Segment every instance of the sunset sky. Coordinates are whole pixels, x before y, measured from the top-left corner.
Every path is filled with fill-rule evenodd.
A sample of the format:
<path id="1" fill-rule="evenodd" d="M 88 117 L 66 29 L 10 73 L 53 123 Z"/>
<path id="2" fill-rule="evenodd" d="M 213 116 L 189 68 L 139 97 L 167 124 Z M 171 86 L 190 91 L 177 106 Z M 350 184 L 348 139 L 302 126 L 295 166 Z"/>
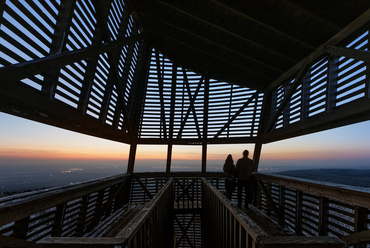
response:
<path id="1" fill-rule="evenodd" d="M 67 161 L 71 162 L 96 161 L 118 161 L 126 167 L 129 150 L 129 145 L 80 134 L 31 121 L 6 114 L 0 112 L 0 166 L 8 164 L 46 163 L 53 163 Z M 291 161 L 319 161 L 323 163 L 343 162 L 370 167 L 370 121 L 365 122 L 332 130 L 263 145 L 260 166 L 269 163 L 291 163 Z M 242 150 L 249 149 L 253 155 L 254 144 L 239 144 L 237 145 L 209 145 L 207 157 L 209 161 L 216 161 L 221 165 L 228 154 L 232 154 L 235 160 L 241 157 Z M 137 152 L 137 166 L 140 166 L 140 161 L 150 160 L 165 164 L 167 146 L 139 145 Z M 174 167 L 181 167 L 185 160 L 201 160 L 201 146 L 174 146 L 173 151 Z"/>

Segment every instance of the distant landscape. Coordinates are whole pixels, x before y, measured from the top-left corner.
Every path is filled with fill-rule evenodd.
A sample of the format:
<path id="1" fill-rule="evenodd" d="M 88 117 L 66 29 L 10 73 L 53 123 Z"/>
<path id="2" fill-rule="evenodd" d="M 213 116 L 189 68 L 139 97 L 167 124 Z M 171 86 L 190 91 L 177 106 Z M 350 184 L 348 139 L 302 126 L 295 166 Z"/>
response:
<path id="1" fill-rule="evenodd" d="M 0 197 L 16 193 L 53 187 L 57 187 L 109 176 L 126 173 L 126 167 L 123 162 L 108 163 L 97 162 L 94 164 L 62 164 L 50 166 L 46 164 L 42 165 L 4 165 L 0 166 Z M 297 171 L 297 166 L 272 166 L 266 165 L 260 168 L 259 172 L 266 173 L 270 173 L 325 182 L 335 183 L 361 187 L 370 188 L 370 171 L 369 167 L 362 169 L 346 169 L 336 168 L 325 169 L 301 168 Z M 148 171 L 156 172 L 154 171 L 165 172 L 165 162 L 156 161 L 156 163 L 150 162 L 138 161 L 135 172 Z M 200 163 L 191 162 L 187 162 L 178 160 L 173 165 L 173 171 L 201 171 Z M 217 162 L 215 161 L 209 165 L 208 171 L 222 171 L 222 161 Z"/>
<path id="2" fill-rule="evenodd" d="M 360 187 L 370 188 L 370 170 L 366 169 L 365 170 L 349 169 L 307 169 L 305 170 L 294 170 L 284 171 L 273 173 L 275 174 L 293 177 L 315 180 L 323 182 L 335 183 Z"/>

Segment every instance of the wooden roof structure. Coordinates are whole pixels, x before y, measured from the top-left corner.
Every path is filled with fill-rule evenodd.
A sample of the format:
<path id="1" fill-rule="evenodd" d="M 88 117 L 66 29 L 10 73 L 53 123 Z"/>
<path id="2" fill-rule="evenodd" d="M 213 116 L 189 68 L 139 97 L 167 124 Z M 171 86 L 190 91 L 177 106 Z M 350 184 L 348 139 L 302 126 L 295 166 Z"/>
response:
<path id="1" fill-rule="evenodd" d="M 202 145 L 205 165 L 207 144 L 256 143 L 255 158 L 257 163 L 262 144 L 337 127 L 370 119 L 369 82 L 369 44 L 370 2 L 366 0 L 327 0 L 323 1 L 287 0 L 242 1 L 202 0 L 135 0 L 88 1 L 77 0 L 73 1 L 41 1 L 37 2 L 1 1 L 0 110 L 8 113 L 77 132 L 131 144 L 132 165 L 137 144 L 165 144 L 170 148 L 175 144 Z"/>

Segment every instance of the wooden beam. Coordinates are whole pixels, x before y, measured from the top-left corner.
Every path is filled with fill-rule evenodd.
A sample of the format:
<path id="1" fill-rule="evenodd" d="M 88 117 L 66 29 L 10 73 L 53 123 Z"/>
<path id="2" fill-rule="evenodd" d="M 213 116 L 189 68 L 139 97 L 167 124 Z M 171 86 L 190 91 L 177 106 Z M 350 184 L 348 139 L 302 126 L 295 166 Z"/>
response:
<path id="1" fill-rule="evenodd" d="M 151 200 L 153 197 L 153 196 L 147 188 L 145 184 L 142 182 L 140 178 L 136 177 L 134 177 L 135 179 L 140 185 L 144 191 L 148 196 Z"/>
<path id="2" fill-rule="evenodd" d="M 267 143 L 284 139 L 295 137 L 302 135 L 326 130 L 360 122 L 370 120 L 370 98 L 365 99 L 359 99 L 341 106 L 335 108 L 332 112 L 319 114 L 308 118 L 307 120 L 289 125 L 289 128 L 283 128 L 273 131 L 268 134 L 265 134 L 261 137 L 264 143 Z"/>
<path id="3" fill-rule="evenodd" d="M 289 78 L 290 78 L 300 70 L 304 64 L 308 61 L 316 61 L 320 58 L 331 49 L 330 46 L 334 46 L 338 44 L 357 31 L 361 28 L 366 26 L 370 21 L 370 8 L 362 15 L 350 24 L 340 31 L 333 37 L 328 41 L 322 45 L 308 56 L 302 60 L 281 76 L 277 80 L 273 81 L 267 89 L 267 91 L 272 90 L 283 83 Z"/>
<path id="4" fill-rule="evenodd" d="M 274 77 L 271 77 L 268 75 L 261 73 L 257 73 L 257 72 L 242 65 L 220 57 L 212 53 L 206 51 L 191 44 L 185 42 L 176 38 L 172 37 L 169 35 L 165 35 L 162 33 L 155 33 L 158 35 L 164 38 L 173 42 L 177 43 L 177 46 L 180 46 L 185 47 L 193 51 L 192 54 L 198 54 L 201 56 L 205 56 L 209 58 L 217 63 L 226 64 L 232 67 L 241 71 L 245 71 L 246 73 L 254 75 L 254 76 L 264 80 L 272 81 Z"/>
<path id="5" fill-rule="evenodd" d="M 368 51 L 342 47 L 329 45 L 325 45 L 324 48 L 324 52 L 338 56 L 344 56 L 342 57 L 352 58 L 356 60 L 363 61 L 370 63 L 370 52 Z"/>
<path id="6" fill-rule="evenodd" d="M 302 67 L 299 71 L 292 85 L 290 85 L 289 91 L 286 93 L 284 98 L 282 102 L 279 106 L 277 110 L 274 114 L 274 115 L 270 120 L 270 122 L 268 126 L 265 131 L 265 133 L 267 133 L 271 131 L 277 120 L 280 115 L 289 102 L 292 96 L 295 92 L 297 88 L 302 81 L 304 77 L 307 70 L 308 65 L 308 59 L 305 64 L 304 62 L 302 66 Z"/>
<path id="7" fill-rule="evenodd" d="M 160 116 L 161 122 L 161 128 L 163 128 L 163 135 L 166 140 L 167 137 L 166 118 L 165 113 L 164 98 L 163 89 L 164 89 L 163 85 L 163 81 L 162 72 L 160 64 L 159 55 L 158 51 L 156 49 L 155 57 L 156 56 L 157 75 L 158 79 L 158 84 L 160 100 L 161 118 Z"/>
<path id="8" fill-rule="evenodd" d="M 359 232 L 349 235 L 340 237 L 340 239 L 346 242 L 347 246 L 349 246 L 363 243 L 370 242 L 370 230 L 366 230 L 364 231 Z"/>
<path id="9" fill-rule="evenodd" d="M 215 139 L 211 138 L 207 139 L 207 143 L 210 144 L 220 144 L 231 143 L 238 144 L 245 143 L 255 143 L 259 141 L 260 141 L 260 139 L 256 137 L 234 137 L 230 138 L 219 138 Z M 174 139 L 170 142 L 174 145 L 202 145 L 203 143 L 204 142 L 200 139 L 196 138 L 180 138 Z M 170 140 L 154 138 L 139 138 L 136 140 L 138 145 L 139 144 L 168 144 Z"/>
<path id="10" fill-rule="evenodd" d="M 258 177 L 256 177 L 256 180 L 261 189 L 262 189 L 267 201 L 268 201 L 269 205 L 272 209 L 275 215 L 278 220 L 279 224 L 282 226 L 285 224 L 282 212 L 280 210 L 276 205 L 272 198 L 271 194 L 268 191 L 265 185 L 262 183 L 260 178 Z"/>
<path id="11" fill-rule="evenodd" d="M 217 133 L 213 138 L 216 139 L 221 135 L 224 130 L 236 119 L 247 106 L 248 106 L 255 98 L 257 102 L 257 100 L 259 92 L 257 91 L 239 108 L 239 110 L 238 111 L 234 113 L 234 114 L 228 121 Z"/>
<path id="12" fill-rule="evenodd" d="M 186 33 L 187 35 L 212 45 L 218 48 L 228 52 L 245 59 L 250 62 L 256 64 L 257 64 L 278 74 L 282 74 L 284 71 L 276 67 L 263 62 L 257 58 L 254 58 L 248 55 L 246 54 L 248 53 L 243 53 L 239 50 L 237 51 L 229 46 L 227 46 L 207 37 L 199 35 L 193 32 L 175 25 L 164 20 L 154 17 L 152 17 L 155 21 L 160 22 L 165 25 L 173 29 L 182 34 Z M 159 33 L 152 30 L 153 33 L 160 35 Z M 195 49 L 195 43 L 194 45 L 193 43 L 194 47 Z"/>
<path id="13" fill-rule="evenodd" d="M 72 21 L 74 10 L 76 6 L 76 1 L 62 1 L 60 7 L 61 10 L 58 15 L 56 26 L 51 46 L 50 54 L 58 54 L 62 52 L 66 45 L 67 41 L 71 28 Z M 42 91 L 50 100 L 54 99 L 54 95 L 57 85 L 57 81 L 60 74 L 60 68 L 56 68 L 45 74 L 44 83 L 42 86 Z"/>
<path id="14" fill-rule="evenodd" d="M 89 135 L 127 143 L 129 142 L 129 137 L 123 132 L 115 129 L 108 125 L 102 124 L 96 119 L 88 115 L 81 115 L 77 110 L 62 102 L 56 100 L 51 101 L 32 88 L 19 82 L 20 83 L 15 82 L 10 84 L 0 82 L 0 111 L 39 122 L 73 131 Z"/>
<path id="15" fill-rule="evenodd" d="M 301 45 L 302 46 L 306 47 L 306 48 L 314 50 L 316 47 L 313 46 L 299 39 L 284 32 L 260 21 L 248 15 L 237 9 L 233 8 L 226 4 L 221 2 L 218 0 L 209 0 L 212 2 L 222 7 L 222 9 L 227 9 L 227 10 L 232 12 L 236 15 L 238 15 L 254 23 L 258 26 L 268 30 L 280 36 L 290 40 Z"/>
<path id="16" fill-rule="evenodd" d="M 162 7 L 170 9 L 170 11 L 172 11 L 176 12 L 193 19 L 196 21 L 200 22 L 218 30 L 229 35 L 239 39 L 248 44 L 250 44 L 255 47 L 263 50 L 267 51 L 273 55 L 271 56 L 276 56 L 281 58 L 285 60 L 289 60 L 292 62 L 297 62 L 283 54 L 277 52 L 267 47 L 263 46 L 258 43 L 244 37 L 231 31 L 231 30 L 212 23 L 206 20 L 205 21 L 203 16 L 197 16 L 192 13 L 190 13 L 168 3 L 166 3 L 160 0 L 156 0 L 155 2 L 156 2 Z"/>
<path id="17" fill-rule="evenodd" d="M 89 58 L 94 57 L 107 52 L 117 47 L 121 47 L 125 45 L 133 43 L 142 39 L 144 35 L 140 34 L 134 36 L 128 37 L 121 40 L 115 41 L 108 43 L 102 44 L 92 47 L 84 48 L 74 51 L 65 52 L 58 54 L 34 60 L 11 65 L 1 68 L 0 69 L 0 79 L 2 85 L 7 84 L 11 84 L 20 80 L 39 74 L 44 74 L 53 69 L 77 62 Z"/>
<path id="18" fill-rule="evenodd" d="M 185 116 L 183 120 L 181 121 L 181 125 L 179 130 L 178 132 L 177 139 L 180 139 L 182 135 L 183 130 L 186 124 L 186 123 L 191 111 L 193 111 L 194 120 L 196 125 L 199 141 L 201 138 L 200 131 L 196 116 L 195 108 L 194 107 L 194 103 L 199 92 L 201 87 L 201 85 L 204 79 L 204 75 L 203 74 L 199 82 L 196 90 L 192 96 L 188 80 L 186 75 L 186 71 L 183 67 L 183 71 L 184 79 L 187 88 L 187 92 L 189 99 L 190 103 Z M 181 110 L 184 111 L 184 109 Z"/>

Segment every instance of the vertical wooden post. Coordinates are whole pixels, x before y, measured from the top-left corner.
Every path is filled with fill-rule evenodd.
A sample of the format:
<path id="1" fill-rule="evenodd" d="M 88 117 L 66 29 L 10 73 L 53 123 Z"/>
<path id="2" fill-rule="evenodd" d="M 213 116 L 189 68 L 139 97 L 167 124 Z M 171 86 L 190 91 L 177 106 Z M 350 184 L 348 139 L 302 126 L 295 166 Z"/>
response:
<path id="1" fill-rule="evenodd" d="M 208 107 L 209 99 L 209 76 L 207 72 L 204 79 L 204 104 L 203 123 L 203 135 L 202 154 L 202 175 L 205 175 L 206 173 L 207 152 L 207 146 L 208 126 L 208 111 L 209 105 Z"/>
<path id="2" fill-rule="evenodd" d="M 131 143 L 130 148 L 129 158 L 128 162 L 127 173 L 128 173 L 132 174 L 134 170 L 134 166 L 136 154 L 137 147 L 137 143 Z"/>
<path id="3" fill-rule="evenodd" d="M 303 207 L 303 195 L 302 191 L 297 190 L 296 193 L 296 210 L 295 227 L 295 234 L 299 236 L 302 235 L 302 225 Z"/>
<path id="4" fill-rule="evenodd" d="M 169 145 L 168 143 L 167 152 L 167 157 L 166 170 L 166 174 L 170 174 L 171 170 L 172 153 L 172 150 L 173 146 L 171 142 Z"/>
<path id="5" fill-rule="evenodd" d="M 173 146 L 172 142 L 173 138 L 174 122 L 175 111 L 176 97 L 177 75 L 177 63 L 175 62 L 173 63 L 172 72 L 171 93 L 171 103 L 170 112 L 169 129 L 169 133 L 168 137 L 170 141 L 169 142 L 167 152 L 166 174 L 169 174 L 171 172 L 172 156 L 172 150 Z"/>
<path id="6" fill-rule="evenodd" d="M 258 167 L 260 159 L 261 152 L 262 148 L 262 142 L 260 141 L 256 143 L 255 144 L 253 156 L 253 160 L 255 168 L 254 167 L 253 171 L 256 172 L 258 171 Z"/>
<path id="7" fill-rule="evenodd" d="M 57 206 L 56 209 L 53 226 L 52 228 L 51 235 L 53 237 L 60 237 L 62 232 L 63 223 L 66 206 L 66 203 L 64 203 Z"/>
<path id="8" fill-rule="evenodd" d="M 77 225 L 76 229 L 75 234 L 76 237 L 80 237 L 83 235 L 83 231 L 85 226 L 87 210 L 88 206 L 89 199 L 89 195 L 82 197 L 81 205 L 80 210 L 80 212 L 78 218 Z"/>
<path id="9" fill-rule="evenodd" d="M 206 174 L 206 169 L 207 153 L 207 144 L 205 141 L 202 145 L 202 170 L 201 172 L 203 176 Z"/>
<path id="10" fill-rule="evenodd" d="M 366 220 L 368 219 L 367 216 L 369 214 L 367 209 L 359 206 L 355 206 L 355 214 L 354 229 L 354 233 L 366 230 Z"/>
<path id="11" fill-rule="evenodd" d="M 279 199 L 279 209 L 281 214 L 282 222 L 285 223 L 285 187 L 280 185 L 279 186 L 279 192 L 280 190 Z"/>
<path id="12" fill-rule="evenodd" d="M 319 200 L 319 236 L 327 236 L 328 232 L 328 221 L 329 203 L 329 199 L 321 196 Z"/>
<path id="13" fill-rule="evenodd" d="M 28 217 L 21 219 L 17 221 L 15 221 L 13 229 L 13 234 L 10 236 L 21 239 L 26 239 L 27 235 L 28 227 L 30 221 L 30 217 L 28 215 Z"/>

